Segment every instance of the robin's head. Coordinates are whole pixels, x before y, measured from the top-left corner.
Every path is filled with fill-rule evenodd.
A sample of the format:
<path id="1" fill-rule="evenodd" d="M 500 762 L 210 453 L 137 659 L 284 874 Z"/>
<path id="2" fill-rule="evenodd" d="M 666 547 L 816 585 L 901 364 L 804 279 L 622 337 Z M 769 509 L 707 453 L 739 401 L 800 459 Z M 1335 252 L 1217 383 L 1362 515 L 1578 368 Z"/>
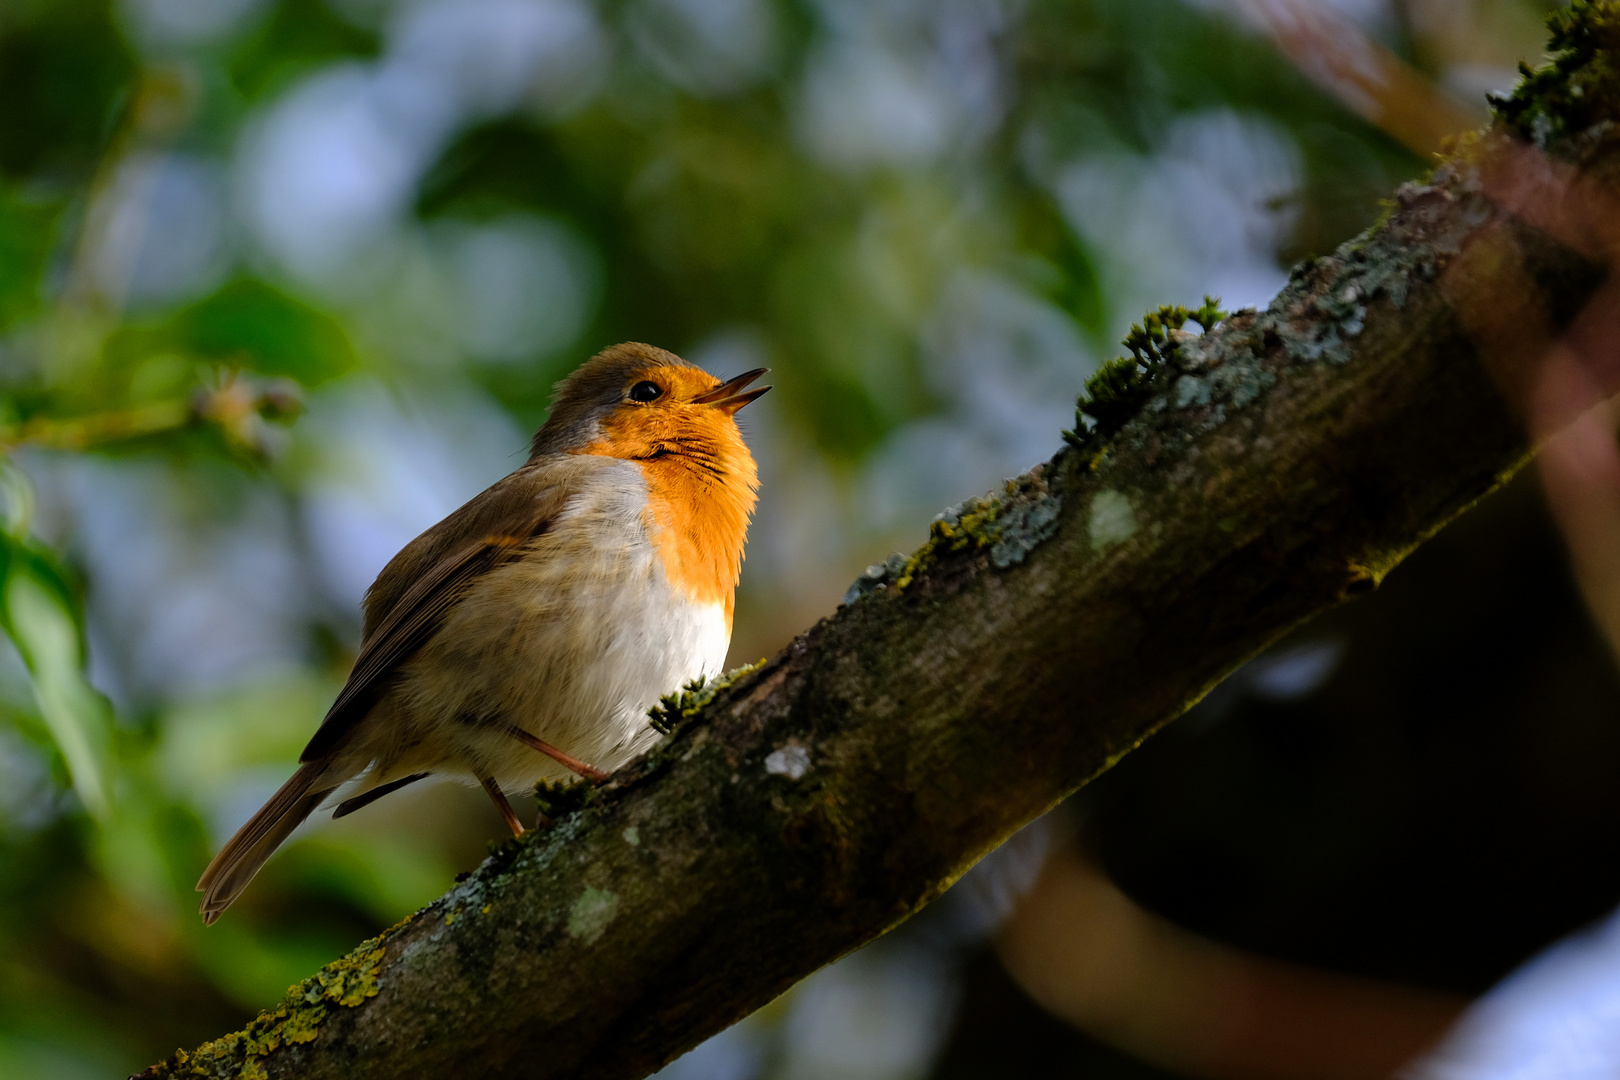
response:
<path id="1" fill-rule="evenodd" d="M 756 369 L 724 382 L 662 349 L 639 343 L 625 343 L 603 350 L 558 385 L 549 417 L 533 439 L 532 454 L 593 454 L 637 460 L 675 458 L 721 476 L 740 474 L 752 482 L 753 464 L 734 420 L 736 412 L 771 388 L 744 389 L 767 370 Z"/>

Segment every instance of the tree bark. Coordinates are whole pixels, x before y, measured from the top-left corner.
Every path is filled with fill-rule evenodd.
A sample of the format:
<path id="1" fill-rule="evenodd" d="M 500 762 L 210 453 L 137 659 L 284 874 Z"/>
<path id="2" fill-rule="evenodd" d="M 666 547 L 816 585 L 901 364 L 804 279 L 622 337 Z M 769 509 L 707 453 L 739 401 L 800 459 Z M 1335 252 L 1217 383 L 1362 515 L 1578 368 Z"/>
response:
<path id="1" fill-rule="evenodd" d="M 1523 219 L 1523 144 L 1499 129 L 1423 185 L 1404 185 L 1389 219 L 1329 257 L 1304 263 L 1266 312 L 1240 311 L 1200 338 L 1177 334 L 1139 412 L 1106 438 L 1082 438 L 998 494 L 935 524 L 930 542 L 906 563 L 865 579 L 865 594 L 697 707 L 673 710 L 674 734 L 543 832 L 515 842 L 438 901 L 316 977 L 245 1030 L 149 1069 L 141 1076 L 640 1078 L 916 912 L 1001 841 L 1099 773 L 1267 645 L 1314 614 L 1373 587 L 1407 552 L 1527 461 L 1551 345 L 1590 338 L 1604 277 L 1591 248 L 1557 221 Z M 1566 413 L 1613 383 L 1596 376 L 1560 404 Z M 1592 166 L 1610 153 L 1595 141 L 1580 152 Z"/>

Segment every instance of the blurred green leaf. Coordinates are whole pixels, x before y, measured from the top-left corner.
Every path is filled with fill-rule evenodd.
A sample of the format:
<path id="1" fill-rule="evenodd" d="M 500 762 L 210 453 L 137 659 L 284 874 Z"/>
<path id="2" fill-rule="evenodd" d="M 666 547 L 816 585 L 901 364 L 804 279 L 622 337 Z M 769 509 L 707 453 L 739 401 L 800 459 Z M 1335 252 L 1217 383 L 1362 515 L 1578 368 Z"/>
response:
<path id="1" fill-rule="evenodd" d="M 22 1038 L 0 1035 L 0 1077 L 50 1077 L 54 1080 L 88 1080 L 109 1075 L 119 1059 L 115 1048 L 106 1044 L 109 1040 L 94 1037 L 92 1033 L 79 1028 L 63 1032 L 51 1032 L 58 1038 L 48 1040 Z"/>
<path id="2" fill-rule="evenodd" d="M 318 832 L 303 840 L 290 855 L 281 871 L 285 880 L 299 882 L 304 892 L 339 896 L 384 924 L 398 919 L 400 913 L 420 908 L 442 893 L 458 868 L 440 854 L 379 829 L 373 832 Z"/>
<path id="3" fill-rule="evenodd" d="M 41 279 L 54 240 L 59 206 L 47 200 L 28 197 L 12 185 L 0 185 L 0 329 L 8 326 L 37 307 L 42 300 Z"/>
<path id="4" fill-rule="evenodd" d="M 112 726 L 110 705 L 89 683 L 84 671 L 84 653 L 77 610 L 63 580 L 45 555 L 35 547 L 6 536 L 1 621 L 29 670 L 37 705 L 71 773 L 74 789 L 89 813 L 105 818 L 110 808 L 108 769 Z"/>
<path id="5" fill-rule="evenodd" d="M 223 992 L 245 1008 L 258 1009 L 277 1000 L 288 987 L 308 977 L 353 943 L 352 933 L 308 921 L 298 931 L 280 931 L 239 920 L 225 920 L 208 929 L 204 938 L 200 919 L 189 930 L 196 945 L 193 956 L 198 965 Z"/>
<path id="6" fill-rule="evenodd" d="M 262 282 L 242 278 L 178 314 L 174 322 L 181 346 L 200 356 L 242 366 L 262 374 L 292 378 L 307 386 L 317 385 L 352 369 L 357 357 L 345 330 L 334 318 Z"/>
<path id="7" fill-rule="evenodd" d="M 314 387 L 346 373 L 357 364 L 357 355 L 343 326 L 333 317 L 269 285 L 252 279 L 237 279 L 203 299 L 155 322 L 126 325 L 108 337 L 96 379 L 100 392 L 93 407 L 115 408 L 127 401 L 168 400 L 200 387 L 199 378 L 206 380 L 210 371 L 241 369 Z"/>
<path id="8" fill-rule="evenodd" d="M 239 42 L 226 61 L 231 82 L 242 96 L 254 101 L 284 89 L 293 80 L 324 63 L 352 57 L 371 57 L 379 51 L 379 35 L 342 19 L 333 9 L 334 5 L 317 0 L 281 0 L 255 30 Z"/>
<path id="9" fill-rule="evenodd" d="M 31 176 L 54 186 L 87 180 L 125 103 L 136 64 L 115 24 L 113 6 L 93 0 L 10 0 L 0 6 L 0 100 L 6 103 L 5 120 L 0 125 L 0 172 L 9 177 Z"/>
<path id="10" fill-rule="evenodd" d="M 109 787 L 112 717 L 109 702 L 91 686 L 85 674 L 82 622 L 74 594 L 49 551 L 27 537 L 33 506 L 32 490 L 26 479 L 9 463 L 0 462 L 0 486 L 6 497 L 6 528 L 0 531 L 0 622 L 27 667 L 37 707 L 68 769 L 75 790 L 88 813 L 104 819 L 110 807 Z"/>

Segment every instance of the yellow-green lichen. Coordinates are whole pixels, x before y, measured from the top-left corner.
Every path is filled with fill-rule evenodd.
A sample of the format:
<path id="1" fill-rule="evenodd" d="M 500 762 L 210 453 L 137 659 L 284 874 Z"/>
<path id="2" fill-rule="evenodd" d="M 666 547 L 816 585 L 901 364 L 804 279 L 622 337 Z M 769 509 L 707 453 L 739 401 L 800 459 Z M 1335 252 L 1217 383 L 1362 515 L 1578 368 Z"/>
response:
<path id="1" fill-rule="evenodd" d="M 1023 562 L 1031 550 L 1055 534 L 1060 524 L 1062 499 L 1046 482 L 1047 466 L 1043 465 L 1016 479 L 1008 480 L 1000 497 L 992 493 L 966 500 L 940 513 L 931 521 L 928 541 L 909 557 L 896 551 L 884 562 L 870 565 L 847 591 L 843 601 L 847 606 L 876 593 L 903 591 L 940 557 L 952 552 L 987 551 L 991 565 L 1002 570 Z"/>
<path id="2" fill-rule="evenodd" d="M 142 1074 L 143 1078 L 170 1078 L 190 1080 L 254 1080 L 268 1076 L 262 1059 L 284 1045 L 307 1043 L 318 1037 L 320 1027 L 332 1007 L 354 1008 L 380 992 L 381 982 L 379 972 L 384 954 L 383 943 L 392 929 L 331 964 L 307 980 L 289 989 L 287 997 L 273 1010 L 264 1011 L 240 1031 L 223 1036 L 191 1052 L 179 1051 L 171 1058 Z"/>

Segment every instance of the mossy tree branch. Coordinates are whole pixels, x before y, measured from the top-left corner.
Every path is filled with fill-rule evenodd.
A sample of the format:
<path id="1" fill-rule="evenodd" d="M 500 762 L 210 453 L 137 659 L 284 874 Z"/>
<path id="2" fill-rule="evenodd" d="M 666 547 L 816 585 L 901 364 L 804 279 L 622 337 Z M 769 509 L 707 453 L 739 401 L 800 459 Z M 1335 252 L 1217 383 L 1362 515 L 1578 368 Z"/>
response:
<path id="1" fill-rule="evenodd" d="M 912 558 L 863 577 L 849 604 L 705 702 L 665 711 L 673 734 L 545 832 L 514 844 L 441 899 L 303 987 L 248 1029 L 149 1069 L 143 1077 L 641 1077 L 917 911 L 995 845 L 1101 771 L 1290 627 L 1376 584 L 1410 549 L 1525 463 L 1551 354 L 1575 357 L 1615 311 L 1586 300 L 1608 294 L 1597 246 L 1511 212 L 1527 133 L 1587 175 L 1615 175 L 1610 118 L 1618 112 L 1605 44 L 1566 69 L 1425 184 L 1402 187 L 1390 218 L 1332 256 L 1301 265 L 1267 312 L 1240 311 L 1204 335 L 1169 334 L 1130 414 L 1091 430 L 995 498 L 971 502 L 935 523 L 930 542 Z M 1581 129 L 1521 125 L 1524 116 L 1565 117 L 1558 95 L 1583 78 Z M 1575 364 L 1588 377 L 1565 411 L 1620 383 L 1598 366 Z M 1617 22 L 1608 5 L 1576 11 L 1596 25 L 1576 43 L 1606 42 Z"/>

